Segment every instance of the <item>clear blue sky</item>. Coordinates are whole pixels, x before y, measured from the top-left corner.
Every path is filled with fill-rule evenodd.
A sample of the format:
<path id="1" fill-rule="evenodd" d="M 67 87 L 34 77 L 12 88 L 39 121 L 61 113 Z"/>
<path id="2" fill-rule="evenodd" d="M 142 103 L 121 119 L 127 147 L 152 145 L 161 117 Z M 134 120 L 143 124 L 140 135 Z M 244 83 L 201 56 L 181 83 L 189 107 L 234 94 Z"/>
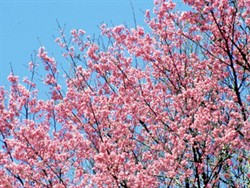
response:
<path id="1" fill-rule="evenodd" d="M 61 25 L 66 24 L 66 29 L 68 36 L 70 35 L 69 31 L 73 28 L 79 29 L 80 28 L 85 30 L 88 35 L 99 34 L 98 25 L 103 22 L 110 25 L 111 21 L 116 25 L 125 23 L 132 27 L 134 26 L 133 17 L 130 0 L 0 0 L 0 39 L 1 43 L 0 48 L 0 85 L 8 85 L 7 76 L 10 71 L 10 63 L 12 64 L 15 74 L 20 75 L 21 78 L 27 74 L 27 70 L 24 66 L 30 61 L 30 55 L 40 47 L 40 41 L 51 54 L 60 48 L 55 44 L 52 35 L 59 36 L 56 20 L 57 18 L 61 24 Z M 144 18 L 142 11 L 153 8 L 153 0 L 132 0 L 136 16 L 137 23 L 142 26 Z M 55 54 L 55 58 L 56 58 L 62 54 Z"/>
<path id="2" fill-rule="evenodd" d="M 22 77 L 27 73 L 25 66 L 30 60 L 30 55 L 40 47 L 40 41 L 51 54 L 57 47 L 54 43 L 52 35 L 59 36 L 56 20 L 57 18 L 61 24 L 66 24 L 66 34 L 70 34 L 69 31 L 73 28 L 82 28 L 90 35 L 99 34 L 98 25 L 103 22 L 111 24 L 111 20 L 116 25 L 126 23 L 133 27 L 133 16 L 129 0 L 0 0 L 1 5 L 0 16 L 1 21 L 0 30 L 1 40 L 0 53 L 0 85 L 6 85 L 7 83 L 6 78 L 10 71 L 10 61 L 14 69 L 14 72 Z M 137 22 L 143 24 L 143 15 L 141 10 L 152 9 L 153 5 L 153 0 L 133 0 L 133 3 L 137 19 Z M 55 57 L 61 55 L 55 53 Z"/>

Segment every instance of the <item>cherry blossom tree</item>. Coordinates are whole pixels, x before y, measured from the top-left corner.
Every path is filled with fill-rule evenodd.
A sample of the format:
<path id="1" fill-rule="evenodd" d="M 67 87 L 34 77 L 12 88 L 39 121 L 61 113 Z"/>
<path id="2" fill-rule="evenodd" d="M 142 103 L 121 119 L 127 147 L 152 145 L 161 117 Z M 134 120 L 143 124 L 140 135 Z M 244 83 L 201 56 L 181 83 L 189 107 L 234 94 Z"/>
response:
<path id="1" fill-rule="evenodd" d="M 8 78 L 11 84 L 9 92 L 4 87 L 0 87 L 0 131 L 1 135 L 0 170 L 0 187 L 145 187 L 248 187 L 250 183 L 250 104 L 250 0 L 183 0 L 190 9 L 182 12 L 176 11 L 173 1 L 155 0 L 154 12 L 146 11 L 145 18 L 148 28 L 138 26 L 131 28 L 122 25 L 111 28 L 105 25 L 100 26 L 104 42 L 93 40 L 80 29 L 71 31 L 72 38 L 67 40 L 63 29 L 59 26 L 61 35 L 55 40 L 64 51 L 63 56 L 70 65 L 69 72 L 59 68 L 57 61 L 47 53 L 45 47 L 39 48 L 38 55 L 45 68 L 44 84 L 49 90 L 49 96 L 46 100 L 39 98 L 39 90 L 34 78 L 37 74 L 37 62 L 30 62 L 29 67 L 32 77 L 21 80 L 11 72 Z M 65 82 L 60 82 L 58 78 L 65 78 Z"/>

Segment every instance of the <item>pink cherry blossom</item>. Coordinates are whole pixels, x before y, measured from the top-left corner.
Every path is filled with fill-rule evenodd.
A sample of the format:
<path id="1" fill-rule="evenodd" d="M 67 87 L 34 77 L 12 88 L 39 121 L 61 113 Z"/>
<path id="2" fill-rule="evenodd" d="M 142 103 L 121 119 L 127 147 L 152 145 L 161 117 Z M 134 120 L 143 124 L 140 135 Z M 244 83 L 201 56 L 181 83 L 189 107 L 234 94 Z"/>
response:
<path id="1" fill-rule="evenodd" d="M 184 0 L 188 11 L 178 12 L 173 1 L 155 0 L 153 11 L 146 10 L 145 21 L 149 28 L 139 26 L 132 28 L 121 25 L 110 28 L 104 24 L 100 28 L 102 34 L 109 42 L 106 46 L 85 36 L 86 31 L 72 28 L 70 46 L 62 29 L 59 24 L 60 36 L 54 40 L 64 50 L 62 54 L 70 65 L 62 70 L 57 66 L 56 55 L 52 58 L 43 46 L 37 52 L 45 71 L 38 70 L 38 62 L 29 62 L 30 77 L 24 77 L 20 83 L 19 77 L 12 72 L 8 77 L 10 88 L 0 87 L 0 187 L 125 187 L 248 187 L 250 177 L 250 125 L 249 121 L 250 103 L 249 93 L 250 73 L 250 37 L 249 22 L 250 0 L 226 1 Z M 46 97 L 41 96 L 45 93 Z"/>

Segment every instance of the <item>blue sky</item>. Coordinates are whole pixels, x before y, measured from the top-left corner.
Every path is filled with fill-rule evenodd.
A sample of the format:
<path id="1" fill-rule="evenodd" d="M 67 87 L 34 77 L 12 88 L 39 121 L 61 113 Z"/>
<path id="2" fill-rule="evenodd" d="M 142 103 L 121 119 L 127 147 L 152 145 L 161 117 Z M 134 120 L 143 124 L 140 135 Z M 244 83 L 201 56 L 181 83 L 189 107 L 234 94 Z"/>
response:
<path id="1" fill-rule="evenodd" d="M 0 54 L 1 58 L 0 65 L 0 85 L 7 85 L 7 76 L 10 71 L 10 62 L 12 65 L 15 73 L 21 77 L 27 74 L 25 66 L 30 60 L 30 55 L 43 44 L 50 53 L 59 48 L 54 42 L 54 39 L 52 35 L 59 36 L 56 20 L 57 18 L 61 24 L 61 25 L 66 24 L 66 30 L 70 35 L 69 31 L 73 28 L 83 28 L 91 37 L 95 32 L 96 36 L 100 33 L 97 26 L 102 22 L 110 24 L 111 20 L 115 25 L 126 23 L 132 27 L 133 25 L 133 16 L 129 0 L 0 0 L 1 6 L 0 14 L 1 21 L 0 30 L 1 36 L 1 41 Z M 133 4 L 137 18 L 137 22 L 143 24 L 143 14 L 140 10 L 152 9 L 153 5 L 153 0 L 133 0 Z M 55 57 L 61 55 L 55 53 Z"/>
<path id="2" fill-rule="evenodd" d="M 20 78 L 27 75 L 27 70 L 26 66 L 30 60 L 31 55 L 42 45 L 48 50 L 50 56 L 53 52 L 56 59 L 61 56 L 58 46 L 54 42 L 53 36 L 59 36 L 59 34 L 56 19 L 58 19 L 61 25 L 66 24 L 66 33 L 69 37 L 71 28 L 84 29 L 90 37 L 94 34 L 98 35 L 100 33 L 97 26 L 104 22 L 105 23 L 117 25 L 125 23 L 130 27 L 134 27 L 133 15 L 132 13 L 130 0 L 0 0 L 0 74 L 0 85 L 8 85 L 7 77 L 10 72 L 10 63 L 12 64 L 15 74 L 20 76 Z M 144 21 L 143 11 L 153 8 L 153 0 L 132 0 L 136 17 L 137 24 L 142 25 L 144 24 L 143 19 Z M 178 7 L 182 5 L 176 0 Z"/>

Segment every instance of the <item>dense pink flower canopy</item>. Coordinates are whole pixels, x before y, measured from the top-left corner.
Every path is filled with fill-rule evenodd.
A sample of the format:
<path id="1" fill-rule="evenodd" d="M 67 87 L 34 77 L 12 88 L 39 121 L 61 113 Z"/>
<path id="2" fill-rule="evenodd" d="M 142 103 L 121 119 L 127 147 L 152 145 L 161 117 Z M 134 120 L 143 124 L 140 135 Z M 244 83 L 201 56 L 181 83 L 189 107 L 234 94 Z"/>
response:
<path id="1" fill-rule="evenodd" d="M 63 29 L 59 27 L 61 35 L 55 41 L 64 50 L 62 54 L 70 65 L 69 71 L 63 76 L 55 58 L 51 57 L 44 47 L 39 48 L 38 55 L 45 68 L 44 85 L 51 91 L 46 99 L 39 99 L 39 83 L 34 83 L 37 75 L 37 62 L 30 62 L 29 70 L 32 74 L 31 78 L 26 77 L 22 81 L 12 73 L 7 77 L 11 84 L 10 91 L 0 86 L 0 187 L 57 187 L 139 187 L 246 187 L 250 186 L 250 121 L 249 117 L 250 107 L 250 0 L 183 0 L 191 9 L 182 13 L 175 10 L 175 2 L 162 0 L 156 0 L 153 11 L 145 11 L 145 18 L 148 28 L 141 27 L 131 28 L 122 25 L 111 28 L 105 25 L 101 26 L 103 42 L 86 37 L 85 30 L 72 29 L 70 41 L 66 39 Z M 65 78 L 64 84 L 58 81 Z"/>

